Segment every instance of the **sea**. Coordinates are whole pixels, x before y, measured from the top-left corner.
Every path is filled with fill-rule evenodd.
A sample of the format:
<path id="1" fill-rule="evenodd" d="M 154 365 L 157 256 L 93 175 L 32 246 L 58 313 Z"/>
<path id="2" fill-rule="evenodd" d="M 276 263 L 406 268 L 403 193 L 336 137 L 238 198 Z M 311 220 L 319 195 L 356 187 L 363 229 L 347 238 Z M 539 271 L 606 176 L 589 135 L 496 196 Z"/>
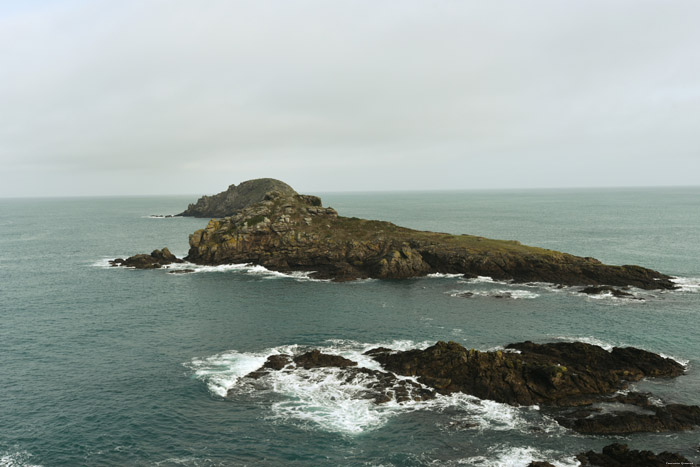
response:
<path id="1" fill-rule="evenodd" d="M 634 346 L 671 357 L 686 365 L 686 374 L 671 380 L 646 380 L 631 385 L 633 390 L 650 391 L 665 402 L 700 405 L 700 187 L 601 189 L 344 193 L 315 193 L 342 215 L 388 220 L 411 228 L 505 239 L 595 258 L 610 264 L 639 264 L 674 276 L 679 288 L 669 292 L 633 290 L 634 297 L 584 296 L 574 287 L 558 288 L 549 283 L 519 284 L 441 275 L 405 280 L 363 280 L 341 283 L 314 280 L 304 273 L 280 274 L 255 265 L 183 266 L 195 272 L 173 275 L 171 270 L 138 270 L 109 267 L 108 260 L 167 247 L 179 257 L 188 253 L 188 235 L 207 224 L 207 219 L 160 217 L 180 212 L 199 196 L 0 199 L 0 466 L 524 466 L 534 460 L 546 460 L 557 466 L 578 466 L 573 455 L 620 441 L 635 449 L 676 452 L 700 463 L 698 431 L 586 437 L 561 427 L 535 407 L 515 407 L 456 393 L 426 402 L 376 404 L 360 397 L 368 381 L 347 381 L 334 370 L 320 369 L 291 374 L 279 373 L 252 384 L 244 375 L 260 366 L 269 355 L 317 349 L 356 360 L 362 366 L 377 367 L 363 352 L 378 345 L 395 349 L 424 348 L 439 340 L 460 342 L 464 347 L 490 351 L 520 341 L 551 342 L 583 341 L 605 347 Z"/>

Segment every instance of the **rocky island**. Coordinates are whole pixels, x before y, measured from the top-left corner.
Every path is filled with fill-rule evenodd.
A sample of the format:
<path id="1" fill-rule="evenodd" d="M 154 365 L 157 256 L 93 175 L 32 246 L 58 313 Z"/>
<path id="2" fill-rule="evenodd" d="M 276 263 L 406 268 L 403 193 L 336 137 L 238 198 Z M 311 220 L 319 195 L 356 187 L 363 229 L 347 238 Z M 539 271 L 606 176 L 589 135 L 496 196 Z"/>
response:
<path id="1" fill-rule="evenodd" d="M 299 194 L 285 183 L 271 179 L 257 179 L 230 186 L 227 191 L 211 197 L 205 196 L 179 216 L 214 217 L 205 228 L 190 235 L 190 249 L 185 261 L 202 265 L 217 265 L 231 263 L 254 263 L 279 272 L 309 271 L 313 277 L 340 281 L 365 278 L 400 279 L 422 276 L 433 273 L 462 274 L 466 277 L 489 276 L 497 280 L 511 280 L 517 282 L 546 282 L 566 285 L 632 287 L 644 289 L 675 289 L 670 277 L 654 270 L 632 265 L 618 266 L 606 265 L 593 258 L 576 256 L 551 250 L 523 245 L 513 240 L 495 240 L 473 235 L 460 235 L 414 230 L 383 221 L 340 216 L 333 208 L 323 207 L 320 197 Z M 146 260 L 147 267 L 159 267 L 169 263 L 157 249 L 153 254 L 155 261 Z"/>

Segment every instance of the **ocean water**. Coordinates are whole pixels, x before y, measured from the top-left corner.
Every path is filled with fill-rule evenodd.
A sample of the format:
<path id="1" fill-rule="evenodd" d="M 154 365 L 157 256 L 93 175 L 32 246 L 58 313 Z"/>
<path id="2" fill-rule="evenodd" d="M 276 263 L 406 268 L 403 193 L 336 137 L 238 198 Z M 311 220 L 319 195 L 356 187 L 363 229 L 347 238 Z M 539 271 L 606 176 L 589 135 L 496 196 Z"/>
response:
<path id="1" fill-rule="evenodd" d="M 517 408 L 458 394 L 423 403 L 374 405 L 357 397 L 368 381 L 344 381 L 332 370 L 313 370 L 302 376 L 278 374 L 253 384 L 241 377 L 275 353 L 296 353 L 313 347 L 359 360 L 364 367 L 376 365 L 361 353 L 379 344 L 397 349 L 428 346 L 438 340 L 455 340 L 466 346 L 485 350 L 524 340 L 539 342 L 581 340 L 605 346 L 632 345 L 673 357 L 689 365 L 686 374 L 674 380 L 637 382 L 635 389 L 650 390 L 668 402 L 700 404 L 700 188 L 663 189 L 488 191 L 405 193 L 319 194 L 343 215 L 384 219 L 414 228 L 489 236 L 590 256 L 612 264 L 639 264 L 677 276 L 682 289 L 671 292 L 635 292 L 641 300 L 583 297 L 572 288 L 556 289 L 546 284 L 520 285 L 442 276 L 398 281 L 361 281 L 346 283 L 312 281 L 302 274 L 284 275 L 249 266 L 197 267 L 194 274 L 168 274 L 166 270 L 140 271 L 107 267 L 107 260 L 168 246 L 177 256 L 186 254 L 188 234 L 207 224 L 205 219 L 149 217 L 179 212 L 197 196 L 0 200 L 0 466 L 149 465 L 163 466 L 274 465 L 424 466 L 431 465 L 517 466 L 544 459 L 561 466 L 576 465 L 573 454 L 621 441 L 637 449 L 674 450 L 698 462 L 698 432 L 641 434 L 622 437 L 578 435 L 562 428 L 535 408 Z"/>

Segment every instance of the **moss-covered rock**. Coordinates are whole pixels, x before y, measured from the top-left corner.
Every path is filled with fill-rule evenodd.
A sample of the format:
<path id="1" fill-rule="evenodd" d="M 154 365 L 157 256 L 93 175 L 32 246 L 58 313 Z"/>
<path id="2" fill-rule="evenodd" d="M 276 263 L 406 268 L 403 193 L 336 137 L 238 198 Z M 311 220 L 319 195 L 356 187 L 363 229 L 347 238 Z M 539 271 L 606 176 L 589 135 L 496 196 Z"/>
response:
<path id="1" fill-rule="evenodd" d="M 314 271 L 314 277 L 341 280 L 364 278 L 408 278 L 434 273 L 460 273 L 469 277 L 488 276 L 498 280 L 512 280 L 521 282 L 538 281 L 572 285 L 632 286 L 647 289 L 669 289 L 675 287 L 668 276 L 639 266 L 608 266 L 595 259 L 579 257 L 551 250 L 522 245 L 518 242 L 488 239 L 483 237 L 420 231 L 404 228 L 388 222 L 338 216 L 335 210 L 323 207 L 319 198 L 290 191 L 275 190 L 262 196 L 260 201 L 246 205 L 231 216 L 212 220 L 207 227 L 191 235 L 188 260 L 199 264 L 254 263 L 279 271 L 299 270 Z"/>

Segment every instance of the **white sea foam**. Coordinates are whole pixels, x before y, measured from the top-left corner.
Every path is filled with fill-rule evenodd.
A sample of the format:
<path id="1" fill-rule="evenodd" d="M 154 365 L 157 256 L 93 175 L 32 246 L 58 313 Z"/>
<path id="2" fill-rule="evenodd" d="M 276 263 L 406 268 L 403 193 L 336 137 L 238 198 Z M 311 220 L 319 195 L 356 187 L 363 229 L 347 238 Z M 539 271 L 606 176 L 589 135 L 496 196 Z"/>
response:
<path id="1" fill-rule="evenodd" d="M 465 282 L 470 283 L 497 283 L 506 284 L 510 282 L 502 281 L 496 281 L 492 278 L 488 276 L 478 276 L 475 278 L 465 279 Z"/>
<path id="2" fill-rule="evenodd" d="M 109 261 L 116 258 L 116 256 L 114 257 L 104 257 L 98 260 L 91 263 L 90 265 L 94 267 L 105 268 L 110 268 L 111 266 L 109 263 Z"/>
<path id="3" fill-rule="evenodd" d="M 453 273 L 455 274 L 447 273 L 434 273 L 426 275 L 427 278 L 460 278 L 464 276 L 464 274 L 460 273 Z"/>
<path id="4" fill-rule="evenodd" d="M 185 365 L 193 371 L 196 378 L 206 382 L 208 389 L 214 394 L 221 397 L 225 397 L 228 391 L 233 388 L 242 377 L 262 366 L 270 355 L 285 353 L 293 353 L 297 346 L 283 346 L 256 353 L 237 352 L 233 351 L 219 354 L 201 359 L 194 359 Z"/>
<path id="5" fill-rule="evenodd" d="M 458 461 L 458 464 L 482 467 L 523 467 L 528 465 L 534 461 L 547 461 L 558 467 L 568 467 L 579 466 L 580 464 L 573 456 L 564 458 L 555 458 L 559 455 L 553 451 L 543 450 L 539 450 L 531 446 L 521 447 L 517 447 L 498 445 L 488 450 L 488 455 L 472 457 Z"/>
<path id="6" fill-rule="evenodd" d="M 538 297 L 541 295 L 528 290 L 516 289 L 494 289 L 492 290 L 467 290 L 451 291 L 447 293 L 454 297 L 472 297 L 470 296 L 485 297 L 503 298 L 512 299 L 533 299 Z"/>
<path id="7" fill-rule="evenodd" d="M 662 353 L 657 354 L 664 358 L 668 358 L 673 360 L 685 367 L 688 368 L 690 361 L 691 360 L 681 358 L 679 357 L 669 355 Z"/>
<path id="8" fill-rule="evenodd" d="M 685 292 L 700 293 L 700 278 L 686 277 L 674 277 L 670 280 L 679 287 L 678 291 Z"/>
<path id="9" fill-rule="evenodd" d="M 591 336 L 576 337 L 566 336 L 556 336 L 555 339 L 560 340 L 567 342 L 581 342 L 589 344 L 598 346 L 609 352 L 615 347 L 620 345 L 604 341 L 595 337 Z"/>
<path id="10" fill-rule="evenodd" d="M 26 451 L 16 451 L 14 452 L 7 452 L 0 454 L 0 467 L 41 467 L 40 465 L 32 463 L 30 459 L 31 459 L 32 455 Z"/>
<path id="11" fill-rule="evenodd" d="M 198 265 L 190 262 L 185 262 L 181 263 L 173 263 L 159 268 L 171 272 L 180 271 L 184 271 L 188 273 L 216 273 L 237 272 L 259 277 L 263 279 L 275 279 L 284 278 L 293 279 L 299 281 L 326 282 L 330 280 L 324 279 L 317 279 L 310 277 L 313 271 L 296 271 L 285 273 L 270 270 L 262 266 L 248 263 L 228 264 L 209 266 Z M 129 255 L 119 256 L 104 257 L 90 264 L 95 267 L 106 268 L 111 268 L 109 261 L 118 257 L 126 258 Z M 176 254 L 176 256 L 184 256 L 184 254 Z"/>
<path id="12" fill-rule="evenodd" d="M 336 368 L 316 368 L 307 370 L 298 368 L 293 371 L 272 371 L 255 381 L 254 389 L 250 380 L 241 378 L 262 366 L 268 356 L 278 354 L 300 354 L 311 348 L 291 345 L 272 348 L 257 352 L 228 352 L 201 359 L 195 359 L 185 365 L 194 372 L 195 377 L 205 382 L 212 394 L 223 397 L 228 394 L 233 397 L 249 395 L 254 390 L 256 395 L 274 394 L 270 418 L 276 420 L 292 420 L 306 427 L 339 433 L 354 434 L 376 429 L 398 414 L 418 410 L 433 410 L 448 413 L 454 425 L 467 426 L 471 429 L 509 430 L 518 429 L 527 430 L 528 423 L 525 417 L 528 412 L 538 408 L 518 408 L 460 393 L 447 396 L 439 395 L 434 400 L 424 401 L 389 402 L 378 405 L 368 397 L 367 390 L 377 380 L 374 376 L 361 373 L 349 376 L 347 372 Z M 369 356 L 363 355 L 369 348 L 384 347 L 397 351 L 428 348 L 433 342 L 415 342 L 408 340 L 397 340 L 374 343 L 362 343 L 350 340 L 334 339 L 326 341 L 326 345 L 318 347 L 324 353 L 339 355 L 357 362 L 359 367 L 374 370 L 382 370 L 381 366 Z M 400 379 L 406 379 L 418 383 L 416 378 L 396 376 Z"/>

